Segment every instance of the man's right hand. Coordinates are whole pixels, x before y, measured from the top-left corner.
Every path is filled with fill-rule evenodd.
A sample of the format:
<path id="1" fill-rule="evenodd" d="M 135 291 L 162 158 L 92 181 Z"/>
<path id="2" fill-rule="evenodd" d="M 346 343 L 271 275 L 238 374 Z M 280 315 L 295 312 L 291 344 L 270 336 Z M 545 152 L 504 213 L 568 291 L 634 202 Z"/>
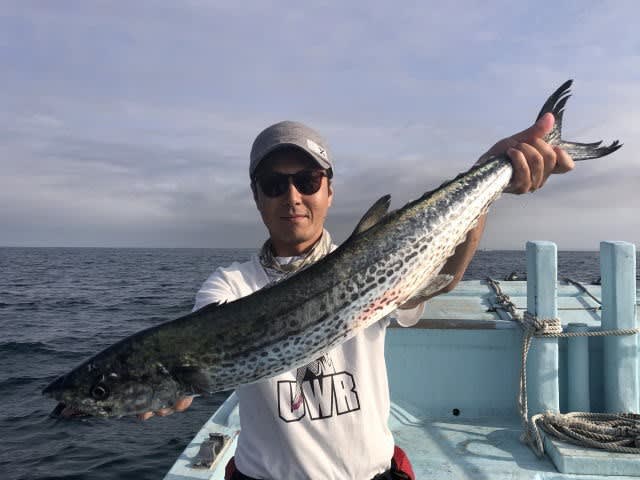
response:
<path id="1" fill-rule="evenodd" d="M 175 412 L 181 412 L 187 409 L 191 404 L 193 400 L 193 396 L 186 396 L 178 399 L 175 403 L 173 407 L 164 408 L 156 411 L 149 411 L 138 415 L 139 420 L 145 420 L 154 416 L 154 415 L 161 416 L 167 416 Z"/>

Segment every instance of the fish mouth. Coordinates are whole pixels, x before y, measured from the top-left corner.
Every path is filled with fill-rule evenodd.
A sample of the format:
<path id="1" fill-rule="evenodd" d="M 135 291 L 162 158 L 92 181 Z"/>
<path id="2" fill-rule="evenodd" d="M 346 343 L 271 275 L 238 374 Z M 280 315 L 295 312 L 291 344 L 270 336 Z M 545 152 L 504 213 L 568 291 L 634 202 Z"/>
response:
<path id="1" fill-rule="evenodd" d="M 62 401 L 62 395 L 67 379 L 67 374 L 59 377 L 42 390 L 42 394 L 60 401 L 49 415 L 52 418 L 69 418 L 86 416 L 88 415 L 77 408 Z"/>
<path id="2" fill-rule="evenodd" d="M 48 415 L 52 418 L 67 418 L 82 417 L 89 415 L 85 413 L 72 406 L 69 406 L 63 402 L 59 402 L 52 412 Z"/>

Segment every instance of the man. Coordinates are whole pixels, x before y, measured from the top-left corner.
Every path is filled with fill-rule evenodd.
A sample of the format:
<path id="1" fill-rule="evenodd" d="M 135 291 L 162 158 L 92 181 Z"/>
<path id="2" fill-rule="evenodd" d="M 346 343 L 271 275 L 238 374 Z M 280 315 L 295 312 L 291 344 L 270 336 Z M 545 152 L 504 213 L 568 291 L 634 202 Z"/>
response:
<path id="1" fill-rule="evenodd" d="M 393 437 L 387 426 L 390 404 L 384 357 L 384 336 L 389 321 L 386 317 L 310 364 L 271 379 L 238 387 L 241 429 L 234 461 L 228 467 L 228 479 L 358 479 L 413 478 L 411 468 L 393 443 Z M 297 122 L 281 122 L 267 128 L 257 136 L 251 151 L 249 171 L 253 196 L 269 235 L 259 254 L 247 262 L 217 269 L 206 281 L 196 296 L 195 310 L 211 302 L 229 301 L 245 296 L 318 260 L 335 248 L 323 224 L 333 200 L 332 176 L 334 164 L 325 141 L 313 130 Z M 507 153 L 515 168 L 508 191 L 518 194 L 538 190 L 551 173 L 562 173 L 573 169 L 573 161 L 564 151 L 551 147 L 542 139 L 553 127 L 553 115 L 547 114 L 530 128 L 497 143 L 486 154 Z M 455 280 L 444 289 L 449 292 L 461 278 L 477 247 L 484 228 L 484 217 L 443 267 L 442 273 L 452 274 Z M 313 380 L 317 386 L 328 376 L 340 376 L 337 389 L 342 387 L 339 406 L 329 411 L 309 401 Z M 422 315 L 424 298 L 403 305 L 391 315 L 403 326 L 413 325 Z M 182 399 L 173 408 L 155 412 L 161 415 L 184 410 L 190 403 L 190 399 Z"/>

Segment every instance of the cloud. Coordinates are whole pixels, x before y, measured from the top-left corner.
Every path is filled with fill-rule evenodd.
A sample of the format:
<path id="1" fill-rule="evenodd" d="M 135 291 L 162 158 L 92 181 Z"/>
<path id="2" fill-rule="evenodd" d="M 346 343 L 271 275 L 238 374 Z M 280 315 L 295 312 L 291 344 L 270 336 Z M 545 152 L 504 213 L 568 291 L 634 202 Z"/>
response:
<path id="1" fill-rule="evenodd" d="M 397 207 L 469 167 L 493 142 L 530 125 L 546 95 L 567 78 L 576 78 L 575 96 L 568 105 L 565 120 L 566 138 L 585 141 L 620 138 L 626 145 L 612 157 L 579 165 L 574 173 L 554 179 L 536 196 L 508 197 L 496 205 L 482 245 L 519 247 L 524 236 L 562 238 L 567 246 L 594 243 L 605 231 L 635 242 L 640 236 L 632 205 L 638 200 L 637 147 L 640 91 L 636 74 L 640 61 L 635 50 L 635 2 L 560 4 L 554 10 L 540 9 L 533 3 L 495 2 L 490 9 L 472 2 L 406 3 L 399 7 L 384 2 L 304 4 L 288 1 L 275 7 L 261 2 L 221 3 L 194 0 L 182 3 L 141 1 L 128 4 L 79 2 L 49 3 L 11 2 L 4 6 L 0 24 L 0 58 L 2 62 L 0 128 L 0 244 L 49 244 L 201 246 L 257 246 L 265 236 L 248 189 L 247 156 L 253 137 L 265 126 L 288 117 L 313 125 L 328 138 L 336 160 L 336 199 L 328 223 L 337 239 L 344 239 L 367 208 L 382 194 L 391 193 Z"/>

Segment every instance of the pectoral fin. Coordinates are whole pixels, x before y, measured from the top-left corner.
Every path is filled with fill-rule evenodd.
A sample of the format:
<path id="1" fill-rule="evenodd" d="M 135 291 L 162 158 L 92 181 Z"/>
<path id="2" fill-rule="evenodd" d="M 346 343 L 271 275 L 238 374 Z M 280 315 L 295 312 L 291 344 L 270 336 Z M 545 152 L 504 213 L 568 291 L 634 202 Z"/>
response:
<path id="1" fill-rule="evenodd" d="M 176 381 L 180 383 L 187 392 L 195 394 L 206 394 L 210 393 L 210 384 L 208 375 L 200 368 L 196 366 L 180 366 L 171 370 L 171 374 Z"/>
<path id="2" fill-rule="evenodd" d="M 410 302 L 417 301 L 421 302 L 425 301 L 436 293 L 444 288 L 448 285 L 453 281 L 454 276 L 449 274 L 439 274 L 428 282 L 425 286 L 417 290 L 414 294 L 409 300 Z"/>

